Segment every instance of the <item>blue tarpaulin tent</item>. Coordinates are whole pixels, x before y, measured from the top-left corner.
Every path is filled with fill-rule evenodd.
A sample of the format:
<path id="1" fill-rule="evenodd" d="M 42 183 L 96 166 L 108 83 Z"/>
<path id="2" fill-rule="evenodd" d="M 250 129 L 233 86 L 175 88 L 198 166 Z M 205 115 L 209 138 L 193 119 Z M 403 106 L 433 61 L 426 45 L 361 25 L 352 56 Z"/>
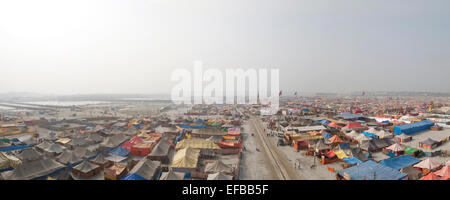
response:
<path id="1" fill-rule="evenodd" d="M 144 178 L 143 177 L 138 175 L 139 174 L 133 173 L 134 174 L 130 174 L 126 176 L 119 180 L 148 180 Z"/>
<path id="2" fill-rule="evenodd" d="M 394 169 L 383 165 L 370 160 L 355 166 L 346 169 L 338 170 L 338 174 L 347 179 L 354 180 L 401 180 L 408 176 L 407 174 L 398 171 Z"/>
<path id="3" fill-rule="evenodd" d="M 130 151 L 119 146 L 119 147 L 116 148 L 111 151 L 110 154 L 113 155 L 111 154 L 117 155 L 122 157 L 126 157 L 130 152 Z"/>
<path id="4" fill-rule="evenodd" d="M 207 127 L 205 125 L 201 126 L 197 126 L 185 125 L 179 124 L 181 125 L 178 125 L 178 127 L 183 128 L 200 129 L 205 128 Z"/>
<path id="5" fill-rule="evenodd" d="M 432 121 L 428 120 L 424 120 L 424 121 L 417 122 L 410 124 L 405 124 L 397 126 L 394 127 L 394 133 L 398 135 L 402 134 L 403 133 L 407 135 L 409 135 L 413 134 L 427 130 L 431 127 L 435 125 L 434 124 Z"/>
<path id="6" fill-rule="evenodd" d="M 327 140 L 333 136 L 328 133 L 324 133 L 323 135 L 322 133 L 322 137 Z"/>
<path id="7" fill-rule="evenodd" d="M 363 162 L 358 159 L 354 157 L 348 157 L 346 158 L 340 159 L 352 165 L 355 164 L 359 163 L 360 164 Z"/>
<path id="8" fill-rule="evenodd" d="M 380 164 L 394 169 L 399 170 L 406 167 L 413 165 L 421 161 L 409 155 L 401 155 L 401 156 L 390 158 L 380 161 Z"/>
<path id="9" fill-rule="evenodd" d="M 326 120 L 319 120 L 317 121 L 323 125 L 327 125 L 330 124 L 330 121 Z"/>
<path id="10" fill-rule="evenodd" d="M 361 134 L 365 135 L 366 136 L 374 139 L 378 139 L 378 136 L 375 134 L 374 133 L 362 132 Z"/>

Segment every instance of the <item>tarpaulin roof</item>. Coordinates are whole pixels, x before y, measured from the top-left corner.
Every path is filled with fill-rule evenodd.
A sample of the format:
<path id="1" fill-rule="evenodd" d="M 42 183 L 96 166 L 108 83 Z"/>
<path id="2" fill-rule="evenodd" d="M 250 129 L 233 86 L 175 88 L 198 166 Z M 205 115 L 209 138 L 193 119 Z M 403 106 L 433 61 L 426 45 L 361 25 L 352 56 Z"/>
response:
<path id="1" fill-rule="evenodd" d="M 436 141 L 431 139 L 432 138 L 428 138 L 425 140 L 420 142 L 420 143 L 428 145 L 430 145 L 430 146 L 435 144 L 439 142 Z"/>
<path id="2" fill-rule="evenodd" d="M 429 173 L 429 174 L 419 179 L 420 180 L 439 180 L 442 179 L 433 173 Z"/>
<path id="3" fill-rule="evenodd" d="M 349 156 L 345 154 L 346 153 L 342 150 L 333 150 L 333 151 L 337 156 L 340 160 L 341 159 L 349 157 Z"/>
<path id="4" fill-rule="evenodd" d="M 356 122 L 352 122 L 348 123 L 345 127 L 350 128 L 361 128 L 362 126 L 360 123 Z"/>
<path id="5" fill-rule="evenodd" d="M 75 152 L 67 150 L 60 155 L 56 158 L 57 161 L 61 163 L 66 165 L 76 163 L 82 161 L 82 158 L 78 157 Z"/>
<path id="6" fill-rule="evenodd" d="M 121 147 L 118 147 L 110 151 L 110 155 L 117 155 L 122 157 L 126 157 L 130 152 L 130 151 Z"/>
<path id="7" fill-rule="evenodd" d="M 324 139 L 328 139 L 332 137 L 333 136 L 328 133 L 324 133 L 323 135 L 322 133 L 322 136 Z"/>
<path id="8" fill-rule="evenodd" d="M 18 157 L 19 158 L 22 160 L 32 161 L 35 160 L 42 158 L 43 155 L 37 151 L 33 148 L 23 150 L 20 154 L 19 152 Z"/>
<path id="9" fill-rule="evenodd" d="M 159 180 L 184 180 L 186 173 L 184 172 L 176 172 L 172 170 L 167 171 L 169 172 L 163 172 Z"/>
<path id="10" fill-rule="evenodd" d="M 348 158 L 344 158 L 340 159 L 352 165 L 355 164 L 359 163 L 359 164 L 363 162 L 358 159 L 354 157 L 346 157 Z"/>
<path id="11" fill-rule="evenodd" d="M 317 121 L 323 125 L 327 125 L 330 124 L 330 121 L 326 120 L 319 120 Z"/>
<path id="12" fill-rule="evenodd" d="M 144 178 L 145 177 L 142 177 L 135 173 L 131 174 L 130 174 L 126 176 L 119 180 L 149 180 Z"/>
<path id="13" fill-rule="evenodd" d="M 398 143 L 396 143 L 386 148 L 388 150 L 392 150 L 390 151 L 397 152 L 404 151 L 405 149 L 406 148 L 402 145 Z"/>
<path id="14" fill-rule="evenodd" d="M 427 130 L 432 126 L 434 126 L 434 122 L 428 120 L 424 120 L 422 121 L 409 124 L 405 124 L 397 126 L 394 127 L 394 134 L 395 132 L 398 136 L 399 135 L 403 133 L 407 135 L 409 135 L 413 134 Z"/>
<path id="15" fill-rule="evenodd" d="M 183 140 L 178 142 L 175 149 L 182 149 L 188 147 L 196 149 L 220 149 L 220 147 L 212 141 L 208 140 L 200 139 L 185 139 Z"/>
<path id="16" fill-rule="evenodd" d="M 232 180 L 233 177 L 220 172 L 218 172 L 214 174 L 209 174 L 207 178 L 207 180 Z"/>
<path id="17" fill-rule="evenodd" d="M 383 165 L 370 160 L 355 166 L 349 168 L 343 169 L 338 171 L 338 174 L 351 180 L 399 180 L 403 179 L 408 176 L 406 174 L 398 171 L 389 167 L 387 167 Z"/>
<path id="18" fill-rule="evenodd" d="M 334 137 L 329 138 L 329 141 L 332 143 L 344 143 L 345 141 L 341 139 L 341 138 L 336 135 L 332 136 Z"/>
<path id="19" fill-rule="evenodd" d="M 154 147 L 149 155 L 150 156 L 167 156 L 169 152 L 170 148 L 170 144 L 165 140 L 162 140 Z"/>
<path id="20" fill-rule="evenodd" d="M 359 119 L 360 118 L 364 117 L 363 115 L 355 114 L 347 113 L 343 113 L 341 114 L 336 117 L 341 118 L 347 120 Z"/>
<path id="21" fill-rule="evenodd" d="M 30 162 L 24 163 L 13 170 L 8 172 L 3 173 L 5 179 L 10 180 L 27 180 L 40 177 L 51 173 L 51 172 L 55 171 L 64 167 L 65 166 L 51 159 L 44 159 L 42 160 L 38 160 Z"/>
<path id="22" fill-rule="evenodd" d="M 174 168 L 197 168 L 198 160 L 200 154 L 200 150 L 199 149 L 195 149 L 188 147 L 186 148 L 184 148 L 176 152 L 176 153 L 174 156 L 173 161 L 171 167 Z"/>
<path id="23" fill-rule="evenodd" d="M 442 165 L 441 164 L 441 163 L 435 161 L 430 159 L 430 158 L 427 159 L 422 161 L 415 165 L 413 166 L 419 168 L 432 170 L 437 168 Z"/>
<path id="24" fill-rule="evenodd" d="M 450 166 L 447 165 L 445 166 L 441 169 L 435 172 L 434 173 L 439 176 L 444 177 L 450 177 Z"/>
<path id="25" fill-rule="evenodd" d="M 381 164 L 394 169 L 399 170 L 406 167 L 411 166 L 421 161 L 409 155 L 401 155 L 401 156 L 390 158 L 380 161 L 380 165 Z"/>
<path id="26" fill-rule="evenodd" d="M 328 126 L 336 128 L 342 128 L 342 126 L 340 126 L 336 123 L 334 122 L 332 122 L 328 124 Z"/>
<path id="27" fill-rule="evenodd" d="M 100 167 L 100 166 L 87 161 L 83 161 L 83 162 L 79 164 L 74 167 L 73 168 L 73 169 L 83 172 L 83 173 L 87 173 L 91 171 Z"/>
<path id="28" fill-rule="evenodd" d="M 156 179 L 159 174 L 161 167 L 161 162 L 159 161 L 153 161 L 146 158 L 143 158 L 136 164 L 130 172 L 130 174 L 133 174 L 134 173 L 148 180 L 151 180 Z"/>
<path id="29" fill-rule="evenodd" d="M 375 139 L 379 138 L 378 137 L 376 134 L 367 132 L 362 132 L 362 134 L 368 137 Z"/>
<path id="30" fill-rule="evenodd" d="M 215 161 L 207 163 L 205 167 L 205 172 L 208 173 L 214 173 L 218 172 L 231 173 L 233 172 L 233 168 L 230 166 L 224 163 L 220 160 L 215 160 Z"/>

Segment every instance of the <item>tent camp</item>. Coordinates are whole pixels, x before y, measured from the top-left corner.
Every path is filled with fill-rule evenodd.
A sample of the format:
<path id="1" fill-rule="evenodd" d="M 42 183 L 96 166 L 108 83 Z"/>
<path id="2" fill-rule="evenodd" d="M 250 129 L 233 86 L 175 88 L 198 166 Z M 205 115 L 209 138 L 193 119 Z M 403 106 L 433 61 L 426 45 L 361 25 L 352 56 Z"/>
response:
<path id="1" fill-rule="evenodd" d="M 382 160 L 380 163 L 381 164 L 388 167 L 398 170 L 400 170 L 403 168 L 410 166 L 412 166 L 417 163 L 421 161 L 409 155 L 403 155 L 401 156 L 395 157 Z"/>
<path id="2" fill-rule="evenodd" d="M 233 178 L 233 177 L 220 172 L 216 172 L 218 173 L 210 174 L 208 175 L 207 180 L 232 180 Z"/>
<path id="3" fill-rule="evenodd" d="M 344 169 L 338 171 L 338 174 L 342 177 L 347 180 L 401 180 L 405 179 L 408 175 L 391 168 L 375 162 L 370 160 L 361 164 Z"/>
<path id="4" fill-rule="evenodd" d="M 136 174 L 146 179 L 147 180 L 156 180 L 158 177 L 161 171 L 161 162 L 157 161 L 153 161 L 146 158 L 143 158 L 136 164 L 130 172 L 130 174 Z"/>
<path id="5" fill-rule="evenodd" d="M 188 147 L 177 151 L 173 158 L 173 161 L 171 167 L 174 168 L 189 169 L 193 169 L 197 168 L 198 164 L 198 159 L 200 154 L 200 150 Z"/>
<path id="6" fill-rule="evenodd" d="M 402 145 L 398 143 L 396 143 L 388 147 L 385 148 L 390 152 L 395 153 L 403 152 L 405 150 L 405 146 Z"/>
<path id="7" fill-rule="evenodd" d="M 64 167 L 65 166 L 51 159 L 44 159 L 42 160 L 38 160 L 30 162 L 24 163 L 11 171 L 5 172 L 3 174 L 4 178 L 8 180 L 27 180 L 37 178 L 44 176 Z"/>
<path id="8" fill-rule="evenodd" d="M 169 172 L 163 172 L 159 180 L 184 180 L 186 173 L 184 172 L 175 172 L 172 170 L 167 171 Z"/>

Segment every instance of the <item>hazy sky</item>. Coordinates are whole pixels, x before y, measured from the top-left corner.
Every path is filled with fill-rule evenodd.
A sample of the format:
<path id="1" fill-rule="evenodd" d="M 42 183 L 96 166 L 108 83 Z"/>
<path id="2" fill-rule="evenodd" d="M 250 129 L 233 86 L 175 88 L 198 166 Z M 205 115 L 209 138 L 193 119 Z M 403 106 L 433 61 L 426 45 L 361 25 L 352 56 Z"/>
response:
<path id="1" fill-rule="evenodd" d="M 391 90 L 396 91 L 427 91 L 450 92 L 450 0 L 382 0 L 372 1 L 350 0 L 291 0 L 177 0 L 78 0 L 74 1 L 48 0 L 15 0 L 0 2 L 0 92 L 28 92 L 72 94 L 81 93 L 169 93 L 174 83 L 169 81 L 172 71 L 177 68 L 192 69 L 194 60 L 202 60 L 206 68 L 280 68 L 280 88 L 284 90 L 297 90 L 303 92 L 338 92 Z"/>

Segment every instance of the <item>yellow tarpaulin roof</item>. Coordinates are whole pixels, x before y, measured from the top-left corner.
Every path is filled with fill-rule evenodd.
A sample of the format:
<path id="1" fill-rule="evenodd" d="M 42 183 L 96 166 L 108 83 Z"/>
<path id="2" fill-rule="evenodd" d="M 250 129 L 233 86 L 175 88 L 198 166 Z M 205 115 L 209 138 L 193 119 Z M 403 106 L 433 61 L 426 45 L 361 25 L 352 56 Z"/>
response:
<path id="1" fill-rule="evenodd" d="M 215 145 L 214 141 L 199 139 L 185 139 L 181 141 L 179 141 L 176 145 L 176 150 L 181 149 L 187 148 L 188 147 L 196 149 L 220 149 L 220 148 L 216 143 Z"/>
<path id="2" fill-rule="evenodd" d="M 71 140 L 70 138 L 61 138 L 56 141 L 57 142 L 63 144 L 69 143 Z"/>
<path id="3" fill-rule="evenodd" d="M 349 157 L 350 156 L 347 156 L 343 150 L 333 150 L 333 154 L 334 152 L 340 160 L 341 159 Z"/>
<path id="4" fill-rule="evenodd" d="M 188 148 L 184 148 L 178 151 L 177 151 L 174 157 L 171 167 L 174 168 L 197 168 L 198 160 L 200 154 L 200 150 L 198 149 Z"/>

